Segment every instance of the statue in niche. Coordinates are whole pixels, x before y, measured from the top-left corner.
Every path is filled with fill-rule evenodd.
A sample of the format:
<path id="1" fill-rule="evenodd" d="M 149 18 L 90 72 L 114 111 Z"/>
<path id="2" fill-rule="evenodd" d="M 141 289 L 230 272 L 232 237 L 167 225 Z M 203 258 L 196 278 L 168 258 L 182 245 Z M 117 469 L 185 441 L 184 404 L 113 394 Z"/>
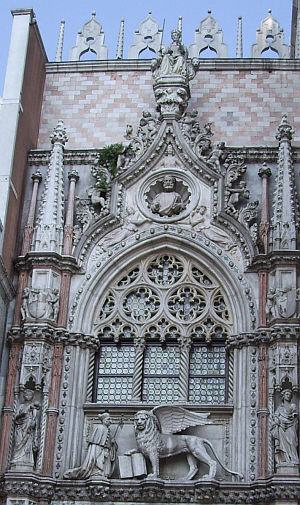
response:
<path id="1" fill-rule="evenodd" d="M 208 414 L 190 412 L 181 407 L 167 405 L 156 407 L 151 411 L 138 411 L 134 417 L 134 423 L 137 448 L 127 452 L 127 456 L 140 452 L 149 459 L 152 467 L 152 473 L 147 475 L 150 478 L 158 478 L 160 470 L 159 462 L 160 458 L 166 458 L 181 454 L 186 454 L 187 459 L 189 466 L 189 471 L 185 479 L 190 480 L 198 473 L 198 462 L 203 462 L 209 466 L 209 473 L 201 478 L 204 479 L 215 479 L 217 463 L 218 462 L 225 471 L 242 479 L 242 475 L 227 468 L 222 464 L 216 454 L 212 445 L 208 440 L 192 435 L 173 435 L 182 431 L 191 426 L 201 426 L 212 423 L 207 420 Z M 207 446 L 213 454 L 215 459 L 211 458 L 207 451 Z"/>
<path id="2" fill-rule="evenodd" d="M 11 463 L 13 467 L 21 467 L 29 471 L 33 470 L 36 464 L 37 454 L 38 454 L 40 430 L 40 404 L 34 401 L 35 391 L 31 389 L 25 389 L 23 393 L 23 403 L 20 404 L 17 410 L 14 420 L 14 432 L 13 453 Z"/>
<path id="3" fill-rule="evenodd" d="M 163 217 L 164 216 L 170 217 L 179 214 L 184 208 L 182 197 L 179 193 L 175 191 L 176 179 L 170 175 L 166 175 L 162 181 L 162 189 L 153 199 L 150 205 L 151 210 L 154 214 L 158 214 Z"/>
<path id="4" fill-rule="evenodd" d="M 235 252 L 237 248 L 236 244 L 230 241 L 229 237 L 222 231 L 218 229 L 212 227 L 208 214 L 206 206 L 200 204 L 196 209 L 192 211 L 189 217 L 190 223 L 194 230 L 203 233 L 204 237 L 216 243 L 221 247 L 228 251 Z"/>
<path id="5" fill-rule="evenodd" d="M 277 464 L 284 463 L 299 464 L 299 459 L 297 451 L 298 445 L 298 411 L 296 404 L 292 403 L 292 398 L 293 394 L 291 389 L 285 389 L 281 392 L 282 404 L 276 409 L 272 420 L 271 431 L 272 438 L 274 439 L 275 449 L 275 460 Z"/>
<path id="6" fill-rule="evenodd" d="M 88 450 L 84 461 L 81 466 L 67 471 L 63 474 L 65 479 L 86 479 L 93 476 L 99 476 L 103 478 L 109 478 L 113 472 L 115 464 L 117 445 L 114 438 L 112 437 L 110 429 L 111 420 L 108 413 L 98 415 L 100 423 L 95 426 L 88 442 Z"/>
<path id="7" fill-rule="evenodd" d="M 142 216 L 138 210 L 131 207 L 127 207 L 124 218 L 124 222 L 121 228 L 118 228 L 110 233 L 107 237 L 104 238 L 101 244 L 101 250 L 106 251 L 110 247 L 124 240 L 128 237 L 134 233 L 138 232 L 138 227 L 147 222 L 147 219 Z"/>

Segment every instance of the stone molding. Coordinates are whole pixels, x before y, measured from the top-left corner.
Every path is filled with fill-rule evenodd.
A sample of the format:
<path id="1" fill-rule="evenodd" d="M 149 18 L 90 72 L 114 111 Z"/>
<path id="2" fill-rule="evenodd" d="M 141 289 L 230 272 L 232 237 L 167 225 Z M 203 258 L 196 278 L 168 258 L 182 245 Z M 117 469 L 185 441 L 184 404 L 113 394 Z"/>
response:
<path id="1" fill-rule="evenodd" d="M 239 157 L 244 159 L 245 163 L 265 162 L 272 163 L 277 163 L 278 157 L 278 147 L 248 146 L 244 147 L 234 146 L 228 146 L 225 150 L 226 153 L 231 154 L 235 154 Z M 96 157 L 100 150 L 101 149 L 81 149 L 67 150 L 64 151 L 64 166 L 77 165 L 93 165 Z M 48 150 L 40 150 L 30 150 L 28 157 L 28 166 L 48 166 L 51 152 Z M 300 147 L 293 147 L 293 157 L 295 162 L 300 162 Z"/>
<path id="2" fill-rule="evenodd" d="M 69 332 L 63 328 L 47 326 L 43 324 L 39 325 L 26 324 L 21 327 L 16 326 L 12 327 L 8 334 L 7 338 L 9 343 L 28 341 L 45 341 L 53 344 L 57 344 L 61 343 L 65 346 L 78 346 L 84 349 L 88 348 L 96 350 L 99 348 L 99 339 L 92 335 L 88 335 L 81 333 L 73 333 Z"/>
<path id="3" fill-rule="evenodd" d="M 284 250 L 280 251 L 274 251 L 266 255 L 260 254 L 255 257 L 248 271 L 257 272 L 261 270 L 271 270 L 278 266 L 297 266 L 299 263 L 300 251 L 291 250 Z"/>
<path id="4" fill-rule="evenodd" d="M 240 59 L 232 58 L 208 60 L 199 58 L 199 68 L 198 72 L 206 72 L 210 70 L 230 70 L 271 71 L 275 70 L 288 71 L 300 71 L 300 61 L 295 59 L 294 60 L 286 59 L 266 59 L 262 58 L 252 59 L 248 58 Z M 151 60 L 147 59 L 133 60 L 122 60 L 86 61 L 64 62 L 51 62 L 46 64 L 46 74 L 57 73 L 91 72 L 95 73 L 97 72 L 114 71 L 118 72 L 123 71 L 151 71 Z"/>
<path id="5" fill-rule="evenodd" d="M 40 476 L 29 475 L 25 476 L 21 473 L 8 472 L 3 477 L 0 483 L 0 493 L 2 497 L 25 496 L 34 499 L 57 501 L 131 502 L 138 503 L 185 503 L 196 503 L 211 504 L 270 503 L 279 500 L 299 500 L 300 482 L 290 477 L 268 479 L 263 482 L 257 482 L 253 484 L 222 483 L 215 481 L 199 481 L 184 483 L 180 482 L 174 483 L 160 479 L 136 481 L 104 480 L 69 481 L 56 480 Z"/>
<path id="6" fill-rule="evenodd" d="M 15 264 L 15 268 L 19 271 L 30 270 L 37 267 L 41 266 L 44 268 L 52 268 L 58 271 L 68 271 L 73 274 L 78 272 L 79 268 L 77 261 L 73 256 L 66 256 L 53 252 L 49 252 L 45 253 L 41 252 L 30 252 L 23 256 L 19 256 L 16 260 Z"/>
<path id="7" fill-rule="evenodd" d="M 298 325 L 288 327 L 285 325 L 279 325 L 281 326 L 270 328 L 263 328 L 252 333 L 241 333 L 237 335 L 232 335 L 227 338 L 226 344 L 228 349 L 237 348 L 239 349 L 246 346 L 258 346 L 263 343 L 267 343 L 270 344 L 277 341 L 297 341 L 300 336 L 300 329 Z"/>

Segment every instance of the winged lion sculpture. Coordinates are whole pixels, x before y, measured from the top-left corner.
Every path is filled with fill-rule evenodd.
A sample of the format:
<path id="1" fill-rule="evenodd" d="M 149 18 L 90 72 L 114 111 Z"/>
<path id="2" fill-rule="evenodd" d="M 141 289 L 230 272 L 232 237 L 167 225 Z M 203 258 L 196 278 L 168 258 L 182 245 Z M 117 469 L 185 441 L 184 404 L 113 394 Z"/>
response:
<path id="1" fill-rule="evenodd" d="M 212 479 L 216 476 L 217 461 L 225 471 L 242 479 L 244 475 L 226 468 L 218 457 L 212 445 L 208 440 L 193 435 L 175 434 L 193 426 L 201 426 L 213 423 L 208 420 L 210 413 L 195 413 L 178 406 L 164 405 L 156 407 L 151 411 L 142 410 L 137 412 L 134 417 L 135 434 L 137 445 L 137 449 L 130 450 L 126 454 L 130 455 L 139 452 L 149 459 L 152 467 L 152 473 L 148 474 L 149 478 L 158 478 L 160 469 L 159 462 L 160 458 L 165 458 L 181 454 L 186 454 L 187 459 L 189 466 L 189 471 L 185 478 L 187 480 L 193 479 L 198 471 L 198 463 L 206 463 L 209 468 L 209 473 L 203 476 L 202 479 Z M 209 447 L 214 456 L 215 460 L 207 453 L 207 447 Z"/>

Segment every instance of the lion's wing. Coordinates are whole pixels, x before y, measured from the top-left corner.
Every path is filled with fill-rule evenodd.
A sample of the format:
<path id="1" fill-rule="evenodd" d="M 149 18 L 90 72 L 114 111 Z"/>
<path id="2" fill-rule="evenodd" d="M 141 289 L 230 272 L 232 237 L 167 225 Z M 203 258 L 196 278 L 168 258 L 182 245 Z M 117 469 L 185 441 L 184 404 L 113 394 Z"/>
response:
<path id="1" fill-rule="evenodd" d="M 212 423 L 206 419 L 211 414 L 207 413 L 197 413 L 191 412 L 181 407 L 177 406 L 166 405 L 162 405 L 154 408 L 153 413 L 157 418 L 159 422 L 161 428 L 161 432 L 165 434 L 170 434 L 182 431 L 189 427 L 194 426 L 199 426 L 208 424 Z"/>

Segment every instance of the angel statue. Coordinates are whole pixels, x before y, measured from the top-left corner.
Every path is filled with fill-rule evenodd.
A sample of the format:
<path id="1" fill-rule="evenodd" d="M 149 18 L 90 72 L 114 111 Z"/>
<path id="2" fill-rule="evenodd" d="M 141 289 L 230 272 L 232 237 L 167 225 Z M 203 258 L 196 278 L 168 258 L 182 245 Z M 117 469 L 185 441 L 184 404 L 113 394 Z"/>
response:
<path id="1" fill-rule="evenodd" d="M 147 475 L 150 478 L 158 478 L 160 470 L 159 465 L 160 458 L 165 458 L 181 454 L 186 454 L 188 465 L 189 463 L 189 471 L 185 479 L 190 481 L 198 473 L 198 462 L 206 463 L 209 467 L 209 473 L 203 476 L 202 479 L 215 479 L 217 463 L 218 462 L 225 471 L 242 479 L 242 475 L 225 467 L 218 457 L 211 443 L 207 440 L 197 436 L 181 434 L 173 435 L 193 426 L 202 426 L 213 423 L 207 420 L 209 413 L 193 413 L 179 406 L 163 405 L 148 411 L 143 410 L 136 413 L 134 417 L 134 425 L 137 448 L 125 453 L 131 455 L 140 452 L 149 459 L 152 467 L 152 473 Z M 216 459 L 211 458 L 207 451 L 208 446 Z"/>

